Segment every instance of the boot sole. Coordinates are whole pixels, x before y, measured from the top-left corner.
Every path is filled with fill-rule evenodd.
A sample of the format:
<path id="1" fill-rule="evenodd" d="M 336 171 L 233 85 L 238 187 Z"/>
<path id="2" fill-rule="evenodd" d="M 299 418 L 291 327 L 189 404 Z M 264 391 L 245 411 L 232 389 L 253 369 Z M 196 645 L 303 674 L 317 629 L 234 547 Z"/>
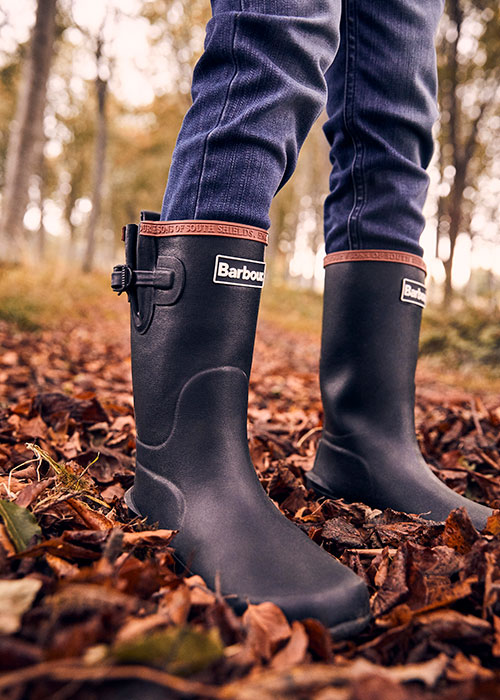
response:
<path id="1" fill-rule="evenodd" d="M 332 627 L 327 628 L 334 641 L 338 641 L 348 639 L 358 634 L 366 628 L 372 619 L 371 613 L 367 615 L 340 623 Z M 143 517 L 133 500 L 132 494 L 133 486 L 126 491 L 124 496 L 124 500 L 129 510 L 134 516 Z M 184 564 L 174 553 L 174 557 L 185 573 L 187 570 Z"/>
<path id="2" fill-rule="evenodd" d="M 340 641 L 349 639 L 356 636 L 364 630 L 369 625 L 372 620 L 372 614 L 368 614 L 359 618 L 341 623 L 333 627 L 327 628 L 334 641 Z"/>

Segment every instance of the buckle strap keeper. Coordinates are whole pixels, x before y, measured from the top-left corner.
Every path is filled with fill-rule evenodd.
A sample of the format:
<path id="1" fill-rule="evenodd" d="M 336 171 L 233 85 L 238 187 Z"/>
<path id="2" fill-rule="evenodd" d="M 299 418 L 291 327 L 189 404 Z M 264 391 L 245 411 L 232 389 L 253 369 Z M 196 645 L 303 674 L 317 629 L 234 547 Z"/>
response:
<path id="1" fill-rule="evenodd" d="M 118 293 L 119 295 L 134 286 L 151 286 L 160 289 L 171 289 L 174 284 L 175 274 L 173 270 L 158 268 L 154 270 L 133 270 L 129 265 L 121 264 L 114 266 L 111 277 L 111 284 L 112 290 Z"/>

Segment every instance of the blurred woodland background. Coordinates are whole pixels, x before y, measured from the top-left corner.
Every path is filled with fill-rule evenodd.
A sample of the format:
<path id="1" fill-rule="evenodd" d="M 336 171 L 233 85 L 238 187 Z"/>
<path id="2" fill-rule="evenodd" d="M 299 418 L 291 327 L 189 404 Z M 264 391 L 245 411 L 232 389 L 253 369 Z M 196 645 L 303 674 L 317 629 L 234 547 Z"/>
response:
<path id="1" fill-rule="evenodd" d="M 335 642 L 317 620 L 288 623 L 276 605 L 251 605 L 242 617 L 235 616 L 222 597 L 207 590 L 199 577 L 174 573 L 169 530 L 150 529 L 126 510 L 122 496 L 132 484 L 136 442 L 131 385 L 128 303 L 109 289 L 111 265 L 123 261 L 122 225 L 136 220 L 140 210 L 160 208 L 176 137 L 190 100 L 191 72 L 202 48 L 210 0 L 0 0 L 0 698 L 102 700 L 193 697 L 236 700 L 360 700 L 500 699 L 500 511 L 479 536 L 464 511 L 454 510 L 444 526 L 404 514 L 315 497 L 303 485 L 304 472 L 312 466 L 323 419 L 318 378 L 323 246 L 322 209 L 330 168 L 320 118 L 303 148 L 296 173 L 274 200 L 268 262 L 249 396 L 249 446 L 261 483 L 276 505 L 312 539 L 361 575 L 370 587 L 374 624 L 355 640 Z M 416 423 L 420 447 L 433 472 L 458 492 L 498 507 L 500 500 L 500 7 L 498 0 L 448 0 L 437 38 L 440 79 L 440 112 L 423 237 L 431 300 L 424 314 L 417 374 Z"/>
<path id="2" fill-rule="evenodd" d="M 209 0 L 0 0 L 0 259 L 5 263 L 71 263 L 71 270 L 107 270 L 122 257 L 120 234 L 122 224 L 136 220 L 140 209 L 159 209 L 178 130 L 190 102 L 190 75 L 203 46 L 204 28 L 210 16 Z M 422 238 L 430 274 L 431 299 L 449 308 L 461 299 L 491 314 L 499 310 L 500 288 L 500 6 L 497 0 L 448 0 L 437 38 L 440 81 L 440 118 L 436 126 L 436 150 L 430 171 L 431 183 L 426 209 L 427 225 Z M 271 281 L 320 290 L 322 279 L 322 206 L 328 183 L 329 162 L 320 119 L 305 143 L 295 175 L 274 200 L 268 259 Z"/>

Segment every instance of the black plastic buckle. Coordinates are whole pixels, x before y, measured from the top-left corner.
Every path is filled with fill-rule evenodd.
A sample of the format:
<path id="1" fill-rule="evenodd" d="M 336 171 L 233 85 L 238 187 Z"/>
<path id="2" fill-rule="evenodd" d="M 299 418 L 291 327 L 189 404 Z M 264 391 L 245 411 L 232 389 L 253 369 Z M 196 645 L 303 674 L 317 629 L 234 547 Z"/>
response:
<path id="1" fill-rule="evenodd" d="M 122 264 L 114 266 L 111 277 L 111 289 L 119 294 L 119 295 L 131 287 L 133 279 L 133 271 L 131 267 L 125 264 Z"/>

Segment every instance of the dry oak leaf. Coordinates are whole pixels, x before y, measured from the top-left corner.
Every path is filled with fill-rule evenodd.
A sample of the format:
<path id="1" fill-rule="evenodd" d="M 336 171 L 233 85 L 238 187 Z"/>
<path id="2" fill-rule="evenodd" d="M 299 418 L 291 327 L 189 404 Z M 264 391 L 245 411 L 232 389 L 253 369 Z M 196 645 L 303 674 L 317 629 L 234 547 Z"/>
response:
<path id="1" fill-rule="evenodd" d="M 488 680 L 492 679 L 496 676 L 493 671 L 482 666 L 479 660 L 476 656 L 467 657 L 460 651 L 452 660 L 446 671 L 446 678 L 451 681 L 460 682 L 474 680 Z"/>
<path id="2" fill-rule="evenodd" d="M 163 546 L 168 545 L 178 532 L 177 530 L 158 529 L 138 532 L 125 532 L 123 535 L 123 544 L 131 546 L 134 545 Z"/>
<path id="3" fill-rule="evenodd" d="M 284 614 L 278 606 L 270 602 L 265 602 L 256 605 L 249 604 L 242 618 L 243 623 L 247 630 L 248 634 L 246 644 L 253 652 L 257 658 L 268 660 L 271 656 L 280 642 L 288 639 L 291 635 L 292 630 Z"/>
<path id="4" fill-rule="evenodd" d="M 371 602 L 372 612 L 375 617 L 379 617 L 387 612 L 406 597 L 409 591 L 407 583 L 407 546 L 405 545 L 399 548 L 388 569 L 387 575 L 381 588 L 373 596 Z"/>
<path id="5" fill-rule="evenodd" d="M 36 596 L 42 585 L 40 580 L 33 578 L 25 577 L 24 579 L 10 580 L 4 580 L 0 581 L 0 634 L 12 634 L 17 632 L 20 628 L 23 614 L 30 608 Z"/>
<path id="6" fill-rule="evenodd" d="M 54 476 L 40 481 L 32 482 L 26 485 L 22 490 L 18 492 L 15 501 L 16 505 L 26 508 L 30 506 L 47 488 L 52 486 L 55 481 Z"/>
<path id="7" fill-rule="evenodd" d="M 76 514 L 83 525 L 90 530 L 103 531 L 112 529 L 114 526 L 114 522 L 102 514 L 94 510 L 81 501 L 74 498 L 69 498 L 66 502 Z"/>
<path id="8" fill-rule="evenodd" d="M 440 594 L 426 604 L 412 609 L 408 603 L 404 603 L 395 607 L 386 615 L 377 618 L 376 622 L 377 626 L 387 628 L 405 624 L 421 614 L 446 606 L 456 601 L 467 597 L 472 592 L 472 584 L 477 582 L 477 577 L 471 577 L 468 579 L 451 584 L 443 588 Z"/>
<path id="9" fill-rule="evenodd" d="M 478 534 L 465 508 L 461 507 L 451 511 L 445 523 L 445 527 L 442 536 L 443 543 L 461 554 L 467 554 L 476 540 L 478 539 Z"/>
<path id="10" fill-rule="evenodd" d="M 183 582 L 175 588 L 165 589 L 160 589 L 156 595 L 157 599 L 161 595 L 159 601 L 158 612 L 162 614 L 166 620 L 176 625 L 184 625 L 187 621 L 191 605 L 191 591 Z"/>
<path id="11" fill-rule="evenodd" d="M 410 700 L 410 696 L 406 688 L 397 681 L 380 675 L 367 675 L 354 680 L 348 696 L 345 700 Z"/>
<path id="12" fill-rule="evenodd" d="M 51 424 L 55 421 L 60 420 L 63 415 L 67 414 L 78 423 L 90 424 L 94 424 L 98 422 L 109 422 L 108 416 L 93 393 L 89 393 L 78 398 L 68 396 L 59 392 L 37 394 L 34 400 L 34 406 L 45 422 Z"/>
<path id="13" fill-rule="evenodd" d="M 369 676 L 376 676 L 400 683 L 419 681 L 432 689 L 443 674 L 449 662 L 447 655 L 442 654 L 430 660 L 422 663 L 394 666 L 387 668 L 374 664 L 360 657 L 346 666 L 321 664 L 322 663 L 301 665 L 283 672 L 273 670 L 265 671 L 241 680 L 228 684 L 221 689 L 221 698 L 238 698 L 238 700 L 275 700 L 282 697 L 309 697 L 306 693 L 329 686 L 344 686 Z"/>
<path id="14" fill-rule="evenodd" d="M 207 586 L 201 576 L 197 575 L 193 575 L 184 579 L 184 583 L 190 588 L 190 599 L 192 605 L 199 605 L 201 606 L 210 605 L 216 601 L 216 596 Z"/>
<path id="15" fill-rule="evenodd" d="M 498 612 L 497 608 L 500 591 L 500 568 L 497 563 L 497 552 L 493 551 L 484 551 L 484 577 L 483 575 L 484 583 L 483 610 L 483 617 L 489 617 L 493 611 Z"/>
<path id="16" fill-rule="evenodd" d="M 118 483 L 112 483 L 111 485 L 101 491 L 101 499 L 108 503 L 112 503 L 117 500 L 118 501 L 122 501 L 125 493 L 125 489 Z"/>
<path id="17" fill-rule="evenodd" d="M 42 651 L 39 646 L 18 638 L 11 636 L 2 636 L 0 639 L 0 671 L 5 672 L 13 671 L 15 669 L 22 668 L 40 662 L 42 658 Z"/>
<path id="18" fill-rule="evenodd" d="M 416 623 L 425 628 L 425 632 L 428 637 L 432 636 L 433 639 L 447 640 L 454 639 L 483 640 L 485 635 L 491 633 L 491 626 L 489 622 L 473 615 L 467 615 L 451 609 L 444 609 L 422 614 L 416 618 Z"/>
<path id="19" fill-rule="evenodd" d="M 326 521 L 323 526 L 321 535 L 324 539 L 333 541 L 338 546 L 350 548 L 363 547 L 364 544 L 363 539 L 356 527 L 344 518 L 335 517 Z"/>
<path id="20" fill-rule="evenodd" d="M 45 599 L 48 606 L 62 614 L 79 614 L 93 612 L 109 611 L 114 609 L 125 610 L 129 612 L 135 611 L 141 602 L 136 598 L 107 586 L 85 582 L 87 583 L 70 583 L 62 587 L 53 595 Z"/>
<path id="21" fill-rule="evenodd" d="M 495 615 L 493 619 L 495 636 L 494 639 L 494 644 L 492 650 L 493 655 L 496 657 L 500 657 L 500 618 Z"/>
<path id="22" fill-rule="evenodd" d="M 79 567 L 61 558 L 47 552 L 45 555 L 45 560 L 55 574 L 59 578 L 73 578 L 79 575 Z"/>
<path id="23" fill-rule="evenodd" d="M 307 651 L 309 643 L 309 639 L 303 624 L 295 620 L 292 624 L 292 633 L 290 638 L 284 647 L 276 653 L 271 662 L 271 667 L 277 669 L 286 669 L 294 666 L 304 661 Z"/>
<path id="24" fill-rule="evenodd" d="M 8 535 L 7 530 L 1 521 L 0 523 L 0 556 L 3 556 L 3 553 L 10 556 L 14 557 L 17 553 L 15 548 L 11 540 Z"/>
<path id="25" fill-rule="evenodd" d="M 91 534 L 98 534 L 101 538 L 106 536 L 106 532 L 86 531 L 65 531 L 61 536 L 42 541 L 38 544 L 23 551 L 19 556 L 28 557 L 35 557 L 39 556 L 45 552 L 52 554 L 57 557 L 61 557 L 72 560 L 95 560 L 100 558 L 101 554 L 92 549 L 74 543 L 70 541 L 76 534 L 76 541 L 89 540 L 85 535 Z"/>
<path id="26" fill-rule="evenodd" d="M 320 659 L 326 661 L 331 661 L 333 657 L 332 650 L 332 639 L 331 635 L 327 629 L 319 620 L 312 618 L 307 618 L 301 621 L 308 636 L 308 645 L 311 651 Z"/>
<path id="27" fill-rule="evenodd" d="M 496 536 L 500 536 L 500 510 L 496 510 L 491 516 L 489 516 L 487 520 L 486 531 Z"/>

